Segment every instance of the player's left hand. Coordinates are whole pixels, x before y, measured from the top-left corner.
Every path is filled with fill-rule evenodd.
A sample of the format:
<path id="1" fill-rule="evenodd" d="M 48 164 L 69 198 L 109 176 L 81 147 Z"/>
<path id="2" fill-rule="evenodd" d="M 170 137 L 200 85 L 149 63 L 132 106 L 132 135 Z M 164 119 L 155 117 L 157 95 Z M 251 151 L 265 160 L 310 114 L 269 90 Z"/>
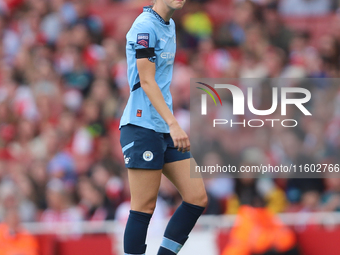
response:
<path id="1" fill-rule="evenodd" d="M 173 140 L 174 144 L 174 145 L 178 150 L 179 151 L 184 153 L 185 152 L 190 151 L 190 142 L 188 136 L 185 132 L 179 125 L 177 122 L 169 126 L 170 128 L 170 134 Z"/>

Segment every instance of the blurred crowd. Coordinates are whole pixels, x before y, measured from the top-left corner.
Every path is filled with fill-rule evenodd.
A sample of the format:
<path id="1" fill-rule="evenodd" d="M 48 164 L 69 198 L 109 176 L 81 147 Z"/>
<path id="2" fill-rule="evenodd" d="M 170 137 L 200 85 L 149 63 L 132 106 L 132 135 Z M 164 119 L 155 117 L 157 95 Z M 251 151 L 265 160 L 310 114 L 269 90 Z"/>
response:
<path id="1" fill-rule="evenodd" d="M 34 0 L 1 0 L 0 5 L 0 176 L 0 222 L 8 210 L 16 208 L 22 221 L 28 222 L 37 221 L 45 222 L 126 219 L 129 206 L 129 188 L 119 141 L 119 120 L 129 94 L 129 89 L 126 76 L 125 41 L 120 30 L 129 27 L 143 5 L 140 1 Z M 338 78 L 340 70 L 340 14 L 336 13 L 340 2 L 329 0 L 234 1 L 228 0 L 192 0 L 174 16 L 177 28 L 177 48 L 172 87 L 175 115 L 184 129 L 190 133 L 190 78 L 288 78 Z M 206 180 L 210 201 L 206 214 L 236 213 L 238 206 L 258 187 L 275 212 L 291 210 L 320 210 L 333 211 L 340 210 L 340 180 L 331 178 L 304 181 L 306 188 L 302 190 L 300 181 L 285 182 L 271 178 L 262 180 L 234 179 L 222 179 Z M 280 160 L 295 161 L 298 155 L 337 162 L 340 157 L 340 91 L 321 86 L 317 89 L 331 98 L 326 105 L 322 100 L 314 103 L 320 108 L 315 121 L 304 125 L 300 133 L 286 132 Z M 235 143 L 235 133 L 225 133 L 224 153 L 231 156 L 224 158 L 241 165 L 238 160 L 245 155 L 251 158 L 258 154 L 266 154 L 267 160 L 274 164 L 281 162 L 271 154 L 271 136 L 264 131 L 258 131 L 255 151 L 245 150 L 245 143 Z M 285 25 L 284 17 L 296 15 L 326 16 L 332 20 L 328 25 L 329 30 L 316 39 L 312 30 L 295 30 Z M 180 202 L 180 196 L 172 185 L 164 178 L 161 185 L 157 209 L 160 217 L 169 216 Z M 117 14 L 124 4 L 125 8 L 138 9 L 137 14 L 115 19 L 116 33 L 110 30 L 113 26 L 107 23 L 108 16 L 94 11 L 98 6 Z M 216 3 L 230 11 L 225 20 L 217 22 L 212 14 L 207 11 L 209 6 Z M 240 137 L 249 135 L 246 128 L 243 134 L 237 131 Z M 212 150 L 206 157 L 217 157 Z"/>
<path id="2" fill-rule="evenodd" d="M 283 78 L 279 79 L 243 79 L 235 82 L 246 94 L 247 88 L 252 87 L 254 96 L 254 107 L 261 110 L 270 109 L 272 105 L 272 87 L 289 86 L 295 86 L 309 90 L 312 96 L 311 100 L 305 105 L 312 116 L 305 115 L 294 105 L 287 106 L 287 115 L 281 116 L 281 106 L 274 114 L 267 116 L 256 116 L 247 109 L 245 115 L 232 115 L 232 94 L 219 90 L 219 94 L 222 98 L 223 106 L 217 108 L 210 104 L 206 119 L 202 120 L 200 113 L 200 99 L 196 104 L 192 103 L 191 108 L 196 110 L 196 113 L 191 112 L 191 124 L 195 126 L 191 129 L 192 151 L 202 171 L 206 170 L 203 166 L 235 166 L 235 174 L 231 171 L 205 173 L 207 188 L 212 197 L 217 199 L 217 206 L 221 200 L 225 202 L 223 209 L 227 214 L 236 214 L 241 205 L 265 206 L 274 213 L 285 212 L 312 212 L 321 211 L 325 212 L 340 211 L 340 113 L 340 87 L 337 79 L 303 79 Z M 296 127 L 284 127 L 280 122 L 288 119 L 296 121 Z M 273 166 L 292 166 L 290 174 L 281 170 L 273 171 Z M 260 168 L 261 172 L 250 171 L 238 174 L 237 170 L 247 167 L 251 170 L 254 166 Z M 226 119 L 228 124 L 212 126 L 213 119 Z M 268 172 L 262 172 L 260 166 L 267 166 Z M 275 119 L 278 121 L 270 122 L 265 119 Z M 250 127 L 253 126 L 262 125 L 262 128 Z M 253 120 L 252 124 L 247 124 L 249 120 Z M 230 125 L 231 121 L 238 124 Z"/>

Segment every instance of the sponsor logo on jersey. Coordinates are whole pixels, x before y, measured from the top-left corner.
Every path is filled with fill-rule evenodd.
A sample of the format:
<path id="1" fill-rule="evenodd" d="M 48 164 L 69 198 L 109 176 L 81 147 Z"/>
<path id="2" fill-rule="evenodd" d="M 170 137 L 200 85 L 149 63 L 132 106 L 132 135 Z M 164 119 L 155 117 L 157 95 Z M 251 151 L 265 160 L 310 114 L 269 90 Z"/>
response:
<path id="1" fill-rule="evenodd" d="M 162 52 L 160 56 L 162 57 L 160 58 L 167 59 L 171 59 L 175 57 L 175 53 L 167 52 Z"/>
<path id="2" fill-rule="evenodd" d="M 138 117 L 142 117 L 142 110 L 139 110 L 138 108 L 136 116 Z"/>

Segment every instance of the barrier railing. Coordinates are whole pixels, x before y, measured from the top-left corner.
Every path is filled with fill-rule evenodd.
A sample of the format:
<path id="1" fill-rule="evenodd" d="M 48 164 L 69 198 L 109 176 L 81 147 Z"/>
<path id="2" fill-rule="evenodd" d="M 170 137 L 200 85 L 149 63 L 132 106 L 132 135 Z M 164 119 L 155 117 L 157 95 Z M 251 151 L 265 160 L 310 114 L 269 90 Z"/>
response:
<path id="1" fill-rule="evenodd" d="M 114 221 L 86 221 L 82 222 L 67 222 L 45 223 L 36 222 L 32 223 L 24 223 L 23 226 L 33 234 L 49 234 L 53 233 L 60 234 L 89 234 L 102 233 L 112 234 L 121 233 L 122 229 L 124 229 L 124 225 L 122 222 Z M 310 224 L 316 224 L 330 227 L 340 225 L 340 212 L 315 212 L 311 213 L 307 212 L 301 212 L 299 213 L 286 213 L 278 214 L 279 217 L 286 225 L 298 227 L 304 226 Z M 199 220 L 196 226 L 196 228 L 214 229 L 229 228 L 235 223 L 236 215 L 203 215 Z M 157 224 L 166 224 L 168 219 L 164 219 L 163 221 L 157 222 Z"/>

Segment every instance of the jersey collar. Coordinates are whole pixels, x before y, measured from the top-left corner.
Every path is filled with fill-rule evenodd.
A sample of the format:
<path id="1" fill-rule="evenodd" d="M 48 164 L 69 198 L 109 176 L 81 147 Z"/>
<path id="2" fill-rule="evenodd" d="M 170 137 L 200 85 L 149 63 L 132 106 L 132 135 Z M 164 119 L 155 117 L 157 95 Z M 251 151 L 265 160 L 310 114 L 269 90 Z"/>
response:
<path id="1" fill-rule="evenodd" d="M 166 25 L 169 25 L 170 23 L 171 22 L 166 22 L 157 12 L 152 9 L 152 5 L 148 6 L 143 7 L 143 11 L 145 12 L 149 12 L 155 15 L 158 20 L 162 23 Z"/>

